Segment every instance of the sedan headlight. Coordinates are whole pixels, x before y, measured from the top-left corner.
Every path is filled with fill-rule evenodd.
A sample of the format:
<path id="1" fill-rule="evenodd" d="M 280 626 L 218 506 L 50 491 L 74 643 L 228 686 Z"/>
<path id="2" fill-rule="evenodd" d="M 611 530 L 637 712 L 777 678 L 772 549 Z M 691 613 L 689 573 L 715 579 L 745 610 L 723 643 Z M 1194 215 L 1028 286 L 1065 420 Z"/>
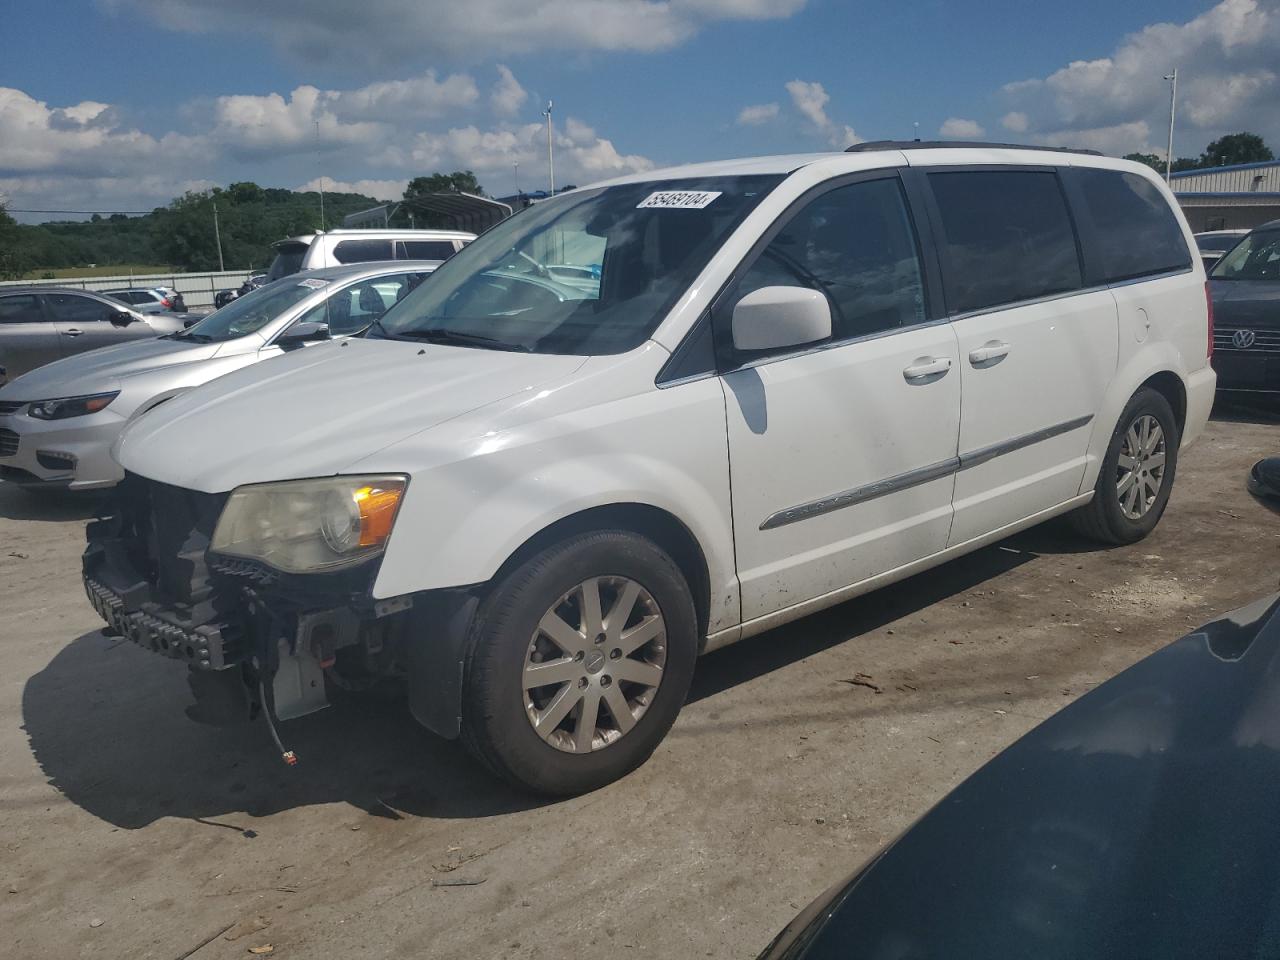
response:
<path id="1" fill-rule="evenodd" d="M 257 560 L 287 573 L 326 572 L 355 564 L 381 553 L 389 538 L 408 480 L 403 475 L 340 477 L 249 485 L 234 489 L 221 513 L 210 548 L 215 553 Z"/>
<path id="2" fill-rule="evenodd" d="M 119 394 L 119 390 L 91 395 L 39 401 L 31 403 L 27 413 L 34 418 L 44 420 L 57 420 L 87 415 L 98 412 L 107 407 Z"/>

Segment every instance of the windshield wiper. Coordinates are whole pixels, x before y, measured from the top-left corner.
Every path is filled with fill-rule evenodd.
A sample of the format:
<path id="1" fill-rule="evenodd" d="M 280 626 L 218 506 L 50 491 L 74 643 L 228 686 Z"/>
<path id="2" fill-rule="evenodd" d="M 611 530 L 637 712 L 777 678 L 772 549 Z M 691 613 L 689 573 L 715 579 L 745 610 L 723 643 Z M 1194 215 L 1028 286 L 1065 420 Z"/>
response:
<path id="1" fill-rule="evenodd" d="M 366 336 L 375 326 L 381 333 L 384 339 L 395 339 L 395 337 L 381 322 L 380 318 L 374 318 L 371 322 L 365 329 L 361 335 Z"/>
<path id="2" fill-rule="evenodd" d="M 396 336 L 400 338 L 440 343 L 450 343 L 484 348 L 520 352 L 533 352 L 529 346 L 513 343 L 493 337 L 436 327 L 432 328 L 399 331 Z"/>
<path id="3" fill-rule="evenodd" d="M 187 340 L 199 343 L 206 343 L 213 342 L 214 338 L 208 335 L 184 331 L 167 335 L 162 339 L 181 340 Z"/>

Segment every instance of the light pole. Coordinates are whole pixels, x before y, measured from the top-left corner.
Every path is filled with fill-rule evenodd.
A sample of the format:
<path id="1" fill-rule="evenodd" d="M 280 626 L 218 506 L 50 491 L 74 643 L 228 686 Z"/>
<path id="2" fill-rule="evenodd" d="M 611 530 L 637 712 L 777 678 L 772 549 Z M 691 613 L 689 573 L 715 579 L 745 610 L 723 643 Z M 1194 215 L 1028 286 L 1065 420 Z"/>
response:
<path id="1" fill-rule="evenodd" d="M 1176 110 L 1176 99 L 1178 71 L 1176 66 L 1171 75 L 1166 75 L 1164 79 L 1171 82 L 1171 94 L 1167 152 L 1166 159 L 1166 182 L 1170 182 L 1173 148 L 1174 127 Z"/>
<path id="2" fill-rule="evenodd" d="M 322 233 L 325 229 L 324 201 L 323 190 L 323 173 L 318 180 L 319 203 L 320 209 L 320 230 Z M 320 123 L 317 119 L 315 122 L 316 131 L 317 161 L 318 167 L 321 163 L 320 150 Z"/>
<path id="3" fill-rule="evenodd" d="M 553 127 L 552 117 L 553 102 L 549 100 L 546 109 L 543 113 L 546 119 L 547 125 L 547 142 L 549 169 L 550 196 L 554 197 L 555 193 L 554 162 L 553 152 L 552 125 Z"/>
<path id="4" fill-rule="evenodd" d="M 215 238 L 218 252 L 219 262 L 219 272 L 225 272 L 222 246 L 220 239 L 220 234 L 216 204 L 216 200 L 212 203 L 213 215 L 213 221 L 215 233 Z"/>
<path id="5" fill-rule="evenodd" d="M 518 200 L 520 195 L 518 175 L 519 161 L 515 160 L 513 164 L 515 193 Z"/>

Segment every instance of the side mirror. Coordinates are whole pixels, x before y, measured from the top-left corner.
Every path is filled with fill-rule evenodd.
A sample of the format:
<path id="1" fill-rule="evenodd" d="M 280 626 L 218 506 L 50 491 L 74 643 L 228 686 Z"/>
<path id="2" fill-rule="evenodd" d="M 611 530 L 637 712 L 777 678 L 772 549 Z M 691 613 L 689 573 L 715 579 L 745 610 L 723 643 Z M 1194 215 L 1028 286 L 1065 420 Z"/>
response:
<path id="1" fill-rule="evenodd" d="M 296 322 L 275 340 L 275 344 L 286 349 L 306 343 L 331 339 L 328 324 L 312 321 Z"/>
<path id="2" fill-rule="evenodd" d="M 800 346 L 824 340 L 832 335 L 832 321 L 829 302 L 821 292 L 802 287 L 788 286 L 771 286 L 758 289 L 744 296 L 734 307 L 731 326 L 734 348 L 740 351 L 758 351 Z"/>
<path id="3" fill-rule="evenodd" d="M 114 325 L 120 327 L 127 326 L 135 322 L 137 318 L 131 313 L 127 311 L 121 311 L 114 314 L 110 317 L 110 322 Z"/>

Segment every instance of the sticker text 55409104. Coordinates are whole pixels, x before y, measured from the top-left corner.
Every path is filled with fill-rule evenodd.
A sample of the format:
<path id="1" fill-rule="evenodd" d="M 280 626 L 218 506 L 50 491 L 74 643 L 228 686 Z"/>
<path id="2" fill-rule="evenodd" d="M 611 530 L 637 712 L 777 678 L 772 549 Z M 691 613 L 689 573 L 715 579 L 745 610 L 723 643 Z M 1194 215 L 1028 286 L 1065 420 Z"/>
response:
<path id="1" fill-rule="evenodd" d="M 721 192 L 697 191 L 659 191 L 651 194 L 636 207 L 641 208 L 690 209 L 702 209 L 706 207 L 719 196 Z"/>

